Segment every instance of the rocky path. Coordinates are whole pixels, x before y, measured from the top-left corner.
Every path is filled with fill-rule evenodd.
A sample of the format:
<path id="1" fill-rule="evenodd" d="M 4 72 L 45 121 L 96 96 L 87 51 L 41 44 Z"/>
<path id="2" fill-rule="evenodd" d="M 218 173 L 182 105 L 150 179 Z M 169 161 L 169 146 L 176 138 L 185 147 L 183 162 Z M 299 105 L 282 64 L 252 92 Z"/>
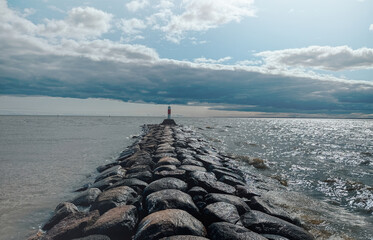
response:
<path id="1" fill-rule="evenodd" d="M 29 239 L 45 239 L 124 240 L 153 240 L 186 240 L 197 239 L 228 240 L 243 239 L 304 240 L 313 239 L 312 235 L 305 231 L 298 220 L 294 219 L 282 210 L 273 207 L 246 183 L 250 180 L 234 163 L 230 158 L 209 147 L 206 141 L 195 137 L 195 133 L 186 127 L 161 125 L 146 125 L 144 135 L 136 143 L 124 150 L 116 161 L 97 168 L 99 173 L 94 182 L 81 188 L 75 199 L 58 205 L 54 214 L 38 233 Z"/>

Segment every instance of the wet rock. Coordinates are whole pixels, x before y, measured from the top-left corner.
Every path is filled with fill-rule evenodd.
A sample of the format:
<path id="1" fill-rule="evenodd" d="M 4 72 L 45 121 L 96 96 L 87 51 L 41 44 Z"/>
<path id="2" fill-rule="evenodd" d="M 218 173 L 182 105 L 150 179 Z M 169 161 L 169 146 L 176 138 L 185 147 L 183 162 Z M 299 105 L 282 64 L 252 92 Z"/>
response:
<path id="1" fill-rule="evenodd" d="M 192 188 L 188 191 L 188 194 L 192 196 L 192 197 L 197 195 L 204 196 L 208 193 L 206 190 L 201 187 L 196 186 Z"/>
<path id="2" fill-rule="evenodd" d="M 146 196 L 154 192 L 167 189 L 176 189 L 185 192 L 187 189 L 187 183 L 179 179 L 171 177 L 167 177 L 154 181 L 147 186 L 144 190 L 143 195 Z"/>
<path id="3" fill-rule="evenodd" d="M 210 193 L 205 196 L 205 200 L 207 204 L 209 204 L 217 202 L 224 202 L 229 203 L 235 206 L 237 209 L 240 215 L 250 210 L 249 206 L 244 202 L 244 200 L 239 197 L 232 195 L 224 194 Z"/>
<path id="4" fill-rule="evenodd" d="M 118 162 L 113 162 L 111 163 L 107 163 L 109 164 L 102 165 L 96 168 L 96 170 L 100 173 L 108 169 L 117 165 L 118 165 Z"/>
<path id="5" fill-rule="evenodd" d="M 193 165 L 203 167 L 203 163 L 199 161 L 193 159 L 187 158 L 183 160 L 182 163 L 184 165 Z"/>
<path id="6" fill-rule="evenodd" d="M 114 175 L 101 180 L 101 181 L 96 182 L 90 187 L 95 188 L 97 188 L 101 190 L 102 191 L 113 184 L 123 179 L 123 177 L 122 176 Z"/>
<path id="7" fill-rule="evenodd" d="M 136 178 L 129 178 L 127 179 L 123 179 L 110 186 L 107 188 L 105 189 L 107 190 L 118 187 L 122 186 L 126 186 L 130 187 L 136 191 L 139 195 L 148 185 L 149 184 Z"/>
<path id="8" fill-rule="evenodd" d="M 281 219 L 256 210 L 252 210 L 247 212 L 241 216 L 241 220 L 243 224 L 246 228 L 250 229 L 258 233 L 267 234 L 271 234 L 283 236 L 291 240 L 310 240 L 314 239 L 313 236 L 303 229 L 295 225 Z"/>
<path id="9" fill-rule="evenodd" d="M 63 219 L 68 216 L 79 212 L 77 208 L 73 203 L 67 202 L 62 202 L 64 203 L 60 203 L 56 208 L 54 212 L 54 214 L 44 225 L 42 229 L 44 230 L 48 230 L 50 229 Z"/>
<path id="10" fill-rule="evenodd" d="M 135 149 L 127 149 L 122 152 L 117 160 L 118 161 L 122 161 L 133 155 L 136 151 Z"/>
<path id="11" fill-rule="evenodd" d="M 176 209 L 166 209 L 168 210 L 159 211 L 151 214 L 144 218 L 140 223 L 137 230 L 134 240 L 139 240 L 148 239 L 157 240 L 162 238 L 180 234 L 206 237 L 206 230 L 203 224 L 198 220 L 187 212 L 182 210 Z"/>
<path id="12" fill-rule="evenodd" d="M 148 165 L 152 168 L 154 168 L 155 164 L 152 160 L 152 159 L 149 153 L 143 150 L 137 152 L 130 157 L 126 159 L 120 163 L 121 166 L 127 169 L 137 165 Z"/>
<path id="13" fill-rule="evenodd" d="M 172 236 L 159 239 L 161 240 L 209 240 L 208 238 L 195 236 L 191 235 L 178 235 L 176 236 Z"/>
<path id="14" fill-rule="evenodd" d="M 216 157 L 207 156 L 203 155 L 196 155 L 197 160 L 198 160 L 203 163 L 206 168 L 207 168 L 211 165 L 216 165 L 220 166 L 222 165 Z"/>
<path id="15" fill-rule="evenodd" d="M 203 167 L 192 165 L 182 165 L 178 168 L 184 170 L 188 172 L 199 171 L 205 171 L 207 170 Z"/>
<path id="16" fill-rule="evenodd" d="M 177 178 L 183 180 L 186 178 L 186 172 L 185 170 L 177 169 L 176 170 L 168 171 L 158 171 L 154 172 L 154 179 L 158 179 L 166 177 L 172 177 Z"/>
<path id="17" fill-rule="evenodd" d="M 266 238 L 243 227 L 229 223 L 225 222 L 217 222 L 219 223 L 214 223 L 209 226 L 208 229 L 208 237 L 212 240 L 266 240 Z"/>
<path id="18" fill-rule="evenodd" d="M 148 165 L 138 165 L 134 166 L 128 169 L 126 173 L 127 174 L 136 173 L 146 171 L 150 171 L 148 172 L 152 171 L 151 167 Z"/>
<path id="19" fill-rule="evenodd" d="M 177 169 L 175 165 L 162 165 L 160 166 L 155 168 L 154 171 L 154 172 L 167 171 L 172 171 Z"/>
<path id="20" fill-rule="evenodd" d="M 224 193 L 233 194 L 236 190 L 235 188 L 229 185 L 222 182 L 216 181 L 216 178 L 214 174 L 207 172 L 198 171 L 190 172 L 190 176 L 189 181 L 192 187 L 193 186 L 200 186 L 207 190 L 208 192 L 217 193 Z"/>
<path id="21" fill-rule="evenodd" d="M 177 166 L 181 165 L 181 163 L 178 159 L 170 157 L 164 157 L 162 158 L 157 162 L 156 167 L 163 165 L 173 165 Z"/>
<path id="22" fill-rule="evenodd" d="M 258 191 L 253 188 L 250 189 L 248 186 L 238 185 L 235 186 L 236 190 L 236 195 L 240 197 L 244 197 L 245 198 L 250 199 L 255 196 L 261 196 L 261 195 Z"/>
<path id="23" fill-rule="evenodd" d="M 213 203 L 206 206 L 203 211 L 203 215 L 207 224 L 208 225 L 214 222 L 227 222 L 235 224 L 240 220 L 240 217 L 237 210 L 235 206 L 229 203 L 223 202 L 215 202 L 217 203 Z"/>
<path id="24" fill-rule="evenodd" d="M 101 193 L 101 190 L 97 188 L 91 188 L 77 196 L 72 202 L 73 204 L 83 206 L 88 206 L 92 204 Z"/>
<path id="25" fill-rule="evenodd" d="M 95 180 L 95 182 L 97 182 L 101 180 L 110 176 L 118 175 L 119 176 L 124 176 L 126 172 L 121 166 L 117 165 L 110 168 L 101 173 Z"/>
<path id="26" fill-rule="evenodd" d="M 261 235 L 269 240 L 289 240 L 289 239 L 282 236 L 269 234 L 263 234 Z"/>
<path id="27" fill-rule="evenodd" d="M 157 162 L 164 157 L 168 157 L 177 158 L 177 154 L 175 153 L 157 153 L 159 154 L 155 154 L 153 157 L 153 159 Z"/>
<path id="28" fill-rule="evenodd" d="M 218 180 L 222 182 L 223 182 L 232 186 L 241 185 L 245 185 L 245 182 L 242 181 L 230 176 L 224 175 Z"/>
<path id="29" fill-rule="evenodd" d="M 80 212 L 69 216 L 65 218 L 48 231 L 45 236 L 45 240 L 62 240 L 75 238 L 82 237 L 84 228 L 94 223 L 98 219 L 99 215 L 98 211 L 94 211 L 87 214 Z"/>
<path id="30" fill-rule="evenodd" d="M 98 218 L 94 224 L 90 226 L 85 229 L 85 234 L 101 234 L 109 236 L 111 240 L 119 239 L 126 240 L 130 240 L 133 234 L 138 220 L 138 216 L 136 207 L 132 205 L 126 205 L 118 207 L 111 209 Z"/>
<path id="31" fill-rule="evenodd" d="M 240 175 L 230 172 L 231 171 L 226 171 L 218 169 L 213 169 L 213 171 L 217 178 L 220 178 L 224 176 L 229 176 L 238 180 L 243 181 L 244 181 L 244 177 L 243 179 Z"/>
<path id="32" fill-rule="evenodd" d="M 91 186 L 93 185 L 90 183 L 86 183 L 88 184 L 85 184 L 81 187 L 74 191 L 75 192 L 81 192 L 86 190 Z"/>
<path id="33" fill-rule="evenodd" d="M 131 178 L 136 178 L 143 181 L 148 183 L 152 181 L 153 177 L 153 174 L 149 171 L 141 171 L 143 172 L 139 172 L 128 174 L 124 177 L 128 179 Z"/>
<path id="34" fill-rule="evenodd" d="M 122 186 L 120 187 L 114 188 L 106 191 L 100 194 L 96 201 L 92 204 L 91 211 L 94 210 L 99 210 L 100 214 L 102 214 L 107 211 L 113 208 L 124 205 L 130 205 L 135 203 L 139 200 L 138 197 L 137 193 L 131 188 L 127 186 Z"/>
<path id="35" fill-rule="evenodd" d="M 75 238 L 71 240 L 111 240 L 108 236 L 102 235 L 90 235 L 85 237 L 79 238 Z"/>
<path id="36" fill-rule="evenodd" d="M 146 208 L 149 214 L 157 211 L 169 209 L 179 209 L 184 210 L 193 215 L 198 216 L 199 211 L 192 199 L 191 196 L 179 190 L 173 189 L 167 189 L 152 193 L 146 197 Z"/>
<path id="37" fill-rule="evenodd" d="M 292 223 L 296 225 L 301 226 L 300 220 L 292 218 L 288 213 L 281 209 L 273 206 L 267 201 L 261 198 L 255 196 L 251 198 L 248 204 L 251 209 L 260 211 L 279 218 Z"/>

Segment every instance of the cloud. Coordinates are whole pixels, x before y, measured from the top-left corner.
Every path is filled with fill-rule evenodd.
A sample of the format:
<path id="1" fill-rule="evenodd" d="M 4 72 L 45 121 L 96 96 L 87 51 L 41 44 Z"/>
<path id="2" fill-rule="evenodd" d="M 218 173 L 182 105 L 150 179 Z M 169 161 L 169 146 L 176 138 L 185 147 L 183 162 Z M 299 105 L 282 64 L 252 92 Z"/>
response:
<path id="1" fill-rule="evenodd" d="M 266 51 L 255 54 L 255 56 L 262 57 L 266 64 L 273 67 L 307 67 L 326 70 L 336 71 L 369 68 L 373 68 L 373 48 L 361 48 L 354 50 L 347 46 L 340 46 L 336 47 L 326 46 L 309 46 L 311 47 L 303 48 L 288 49 L 273 51 Z"/>
<path id="2" fill-rule="evenodd" d="M 371 24 L 369 28 L 370 31 L 373 31 L 373 24 Z"/>
<path id="3" fill-rule="evenodd" d="M 203 57 L 202 58 L 198 58 L 194 59 L 195 64 L 196 63 L 200 63 L 215 64 L 220 64 L 227 61 L 231 60 L 232 58 L 228 56 L 228 57 L 221 58 L 216 60 L 214 59 L 207 59 Z"/>
<path id="4" fill-rule="evenodd" d="M 123 39 L 127 42 L 132 41 L 138 39 L 143 39 L 144 37 L 140 35 L 141 31 L 147 27 L 145 23 L 141 20 L 136 18 L 131 18 L 133 19 L 120 19 L 120 20 L 117 25 L 117 26 L 122 32 L 124 36 L 123 35 Z"/>
<path id="5" fill-rule="evenodd" d="M 126 4 L 127 9 L 130 11 L 135 12 L 144 8 L 148 5 L 149 5 L 149 2 L 146 0 L 134 0 Z"/>
<path id="6" fill-rule="evenodd" d="M 104 33 L 108 32 L 111 27 L 111 21 L 113 16 L 110 14 L 94 8 L 90 7 L 77 7 L 69 10 L 67 17 L 63 20 L 53 20 L 45 19 L 45 24 L 41 24 L 37 25 L 37 34 L 47 37 L 76 38 L 77 39 L 90 38 L 100 36 Z"/>
<path id="7" fill-rule="evenodd" d="M 180 42 L 185 36 L 186 32 L 195 32 L 206 31 L 208 30 L 230 22 L 240 22 L 243 18 L 255 16 L 255 10 L 253 7 L 253 0 L 233 0 L 229 1 L 219 0 L 205 0 L 201 1 L 197 0 L 183 0 L 180 6 L 182 10 L 181 14 L 176 13 L 173 4 L 167 4 L 163 1 L 163 5 L 168 6 L 168 8 L 163 8 L 158 12 L 154 14 L 149 18 L 150 22 L 154 23 L 154 28 L 162 31 L 166 33 L 166 39 L 176 43 Z"/>
<path id="8" fill-rule="evenodd" d="M 84 38 L 52 40 L 38 35 L 38 26 L 25 19 L 19 14 L 9 9 L 0 2 L 0 95 L 17 95 L 86 98 L 99 98 L 162 104 L 187 104 L 191 102 L 213 106 L 218 105 L 220 109 L 256 112 L 288 112 L 333 114 L 370 113 L 373 108 L 373 82 L 341 79 L 331 76 L 302 71 L 298 69 L 282 69 L 269 66 L 267 57 L 271 54 L 261 56 L 268 62 L 266 66 L 252 66 L 220 64 L 231 59 L 228 57 L 217 60 L 202 58 L 193 62 L 161 58 L 154 49 L 141 45 L 119 43 L 108 40 Z M 78 17 L 77 22 L 85 21 Z"/>

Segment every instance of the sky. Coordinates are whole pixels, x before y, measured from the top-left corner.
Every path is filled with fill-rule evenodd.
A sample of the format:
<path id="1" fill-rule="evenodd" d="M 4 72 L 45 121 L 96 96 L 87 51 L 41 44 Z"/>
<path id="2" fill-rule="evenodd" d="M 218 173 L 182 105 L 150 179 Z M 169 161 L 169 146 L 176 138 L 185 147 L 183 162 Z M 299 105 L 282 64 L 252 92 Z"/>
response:
<path id="1" fill-rule="evenodd" d="M 373 0 L 229 0 L 135 0 L 131 1 L 67 0 L 63 1 L 49 0 L 8 1 L 0 0 L 0 114 L 32 114 L 163 116 L 166 112 L 166 106 L 171 105 L 176 116 L 288 117 L 318 117 L 373 118 Z"/>

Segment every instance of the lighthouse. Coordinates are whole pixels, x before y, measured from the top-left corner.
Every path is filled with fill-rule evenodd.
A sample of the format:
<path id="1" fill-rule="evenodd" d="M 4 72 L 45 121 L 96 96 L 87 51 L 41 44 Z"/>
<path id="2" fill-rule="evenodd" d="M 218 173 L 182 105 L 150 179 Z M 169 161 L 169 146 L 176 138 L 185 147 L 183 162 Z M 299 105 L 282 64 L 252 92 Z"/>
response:
<path id="1" fill-rule="evenodd" d="M 162 123 L 160 124 L 163 125 L 172 125 L 170 126 L 176 125 L 175 121 L 172 119 L 171 118 L 171 106 L 168 106 L 167 111 L 167 119 L 164 119 Z"/>

